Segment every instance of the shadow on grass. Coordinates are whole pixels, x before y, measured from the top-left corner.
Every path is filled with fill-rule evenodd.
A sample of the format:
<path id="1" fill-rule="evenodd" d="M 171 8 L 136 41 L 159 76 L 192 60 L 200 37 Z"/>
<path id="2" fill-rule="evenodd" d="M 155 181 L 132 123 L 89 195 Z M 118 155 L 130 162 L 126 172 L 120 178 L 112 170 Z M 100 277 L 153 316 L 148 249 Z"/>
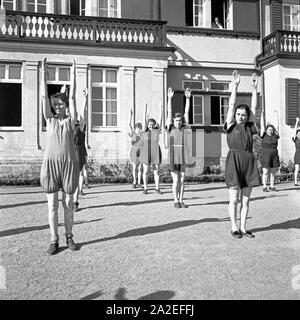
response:
<path id="1" fill-rule="evenodd" d="M 79 244 L 81 247 L 87 245 L 103 242 L 120 239 L 124 238 L 128 238 L 147 235 L 152 234 L 159 233 L 171 230 L 187 227 L 202 223 L 211 222 L 220 222 L 229 221 L 229 218 L 221 218 L 223 219 L 215 218 L 206 218 L 198 220 L 187 220 L 179 221 L 163 225 L 154 226 L 146 227 L 135 229 L 130 230 L 112 237 L 108 237 L 89 241 L 85 242 Z"/>
<path id="2" fill-rule="evenodd" d="M 49 229 L 49 225 L 42 225 L 40 226 L 22 227 L 18 228 L 1 231 L 0 232 L 0 238 L 3 237 L 5 237 L 13 235 L 21 234 L 34 231 L 39 231 L 47 229 Z M 83 221 L 78 221 L 74 222 L 74 225 L 78 225 L 83 224 L 97 222 L 102 220 L 104 219 L 97 219 L 93 220 Z M 63 226 L 65 225 L 61 223 L 60 222 L 59 227 Z"/>
<path id="3" fill-rule="evenodd" d="M 279 230 L 296 229 L 300 229 L 300 218 L 297 218 L 297 219 L 285 221 L 280 223 L 273 224 L 265 227 L 256 228 L 251 230 L 251 232 L 255 233 L 260 232 L 275 230 Z"/>
<path id="4" fill-rule="evenodd" d="M 20 203 L 5 205 L 0 206 L 0 210 L 6 209 L 19 207 L 33 205 L 39 204 L 43 204 L 47 203 L 47 199 L 46 201 L 33 201 L 24 203 Z"/>

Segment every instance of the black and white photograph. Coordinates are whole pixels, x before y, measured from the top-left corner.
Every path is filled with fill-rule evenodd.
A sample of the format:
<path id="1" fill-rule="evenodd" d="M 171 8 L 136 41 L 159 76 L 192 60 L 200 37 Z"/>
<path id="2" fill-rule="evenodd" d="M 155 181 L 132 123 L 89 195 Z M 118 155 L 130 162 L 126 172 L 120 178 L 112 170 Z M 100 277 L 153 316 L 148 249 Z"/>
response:
<path id="1" fill-rule="evenodd" d="M 300 300 L 300 0 L 0 0 L 0 301 L 85 301 L 98 300 L 102 319 L 200 319 L 202 301 L 229 301 Z"/>

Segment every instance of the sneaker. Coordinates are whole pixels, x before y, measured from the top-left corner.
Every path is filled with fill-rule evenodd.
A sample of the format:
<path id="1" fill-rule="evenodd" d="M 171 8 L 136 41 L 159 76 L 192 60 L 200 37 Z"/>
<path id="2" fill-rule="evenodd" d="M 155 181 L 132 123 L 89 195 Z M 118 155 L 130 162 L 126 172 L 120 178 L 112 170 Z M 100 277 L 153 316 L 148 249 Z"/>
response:
<path id="1" fill-rule="evenodd" d="M 242 232 L 241 230 L 241 235 L 249 238 L 255 238 L 255 237 L 250 231 Z"/>
<path id="2" fill-rule="evenodd" d="M 47 251 L 45 252 L 49 255 L 54 255 L 57 251 L 59 247 L 59 243 L 57 242 L 52 242 L 49 247 Z"/>
<path id="3" fill-rule="evenodd" d="M 182 202 L 180 204 L 181 208 L 188 208 L 188 205 L 187 205 Z"/>
<path id="4" fill-rule="evenodd" d="M 274 186 L 273 188 L 271 187 L 270 186 L 269 191 L 279 192 L 278 191 Z"/>
<path id="5" fill-rule="evenodd" d="M 263 188 L 263 192 L 268 192 L 270 191 L 266 188 Z"/>
<path id="6" fill-rule="evenodd" d="M 174 207 L 179 209 L 180 207 L 181 209 L 181 206 L 179 202 L 174 202 Z"/>
<path id="7" fill-rule="evenodd" d="M 143 194 L 148 194 L 148 190 L 146 189 L 144 189 L 143 192 Z"/>
<path id="8" fill-rule="evenodd" d="M 162 195 L 160 194 L 164 194 L 159 190 L 161 189 L 155 189 L 156 193 Z"/>
<path id="9" fill-rule="evenodd" d="M 74 204 L 74 212 L 78 212 L 80 210 L 79 207 L 79 203 L 77 202 L 75 203 Z"/>
<path id="10" fill-rule="evenodd" d="M 231 234 L 233 238 L 238 239 L 242 238 L 242 236 L 240 232 L 238 231 L 231 231 Z"/>
<path id="11" fill-rule="evenodd" d="M 136 188 L 136 184 L 133 184 L 132 187 L 134 190 Z"/>
<path id="12" fill-rule="evenodd" d="M 78 247 L 75 243 L 72 237 L 66 237 L 66 242 L 68 247 L 71 251 L 75 251 L 78 250 Z"/>

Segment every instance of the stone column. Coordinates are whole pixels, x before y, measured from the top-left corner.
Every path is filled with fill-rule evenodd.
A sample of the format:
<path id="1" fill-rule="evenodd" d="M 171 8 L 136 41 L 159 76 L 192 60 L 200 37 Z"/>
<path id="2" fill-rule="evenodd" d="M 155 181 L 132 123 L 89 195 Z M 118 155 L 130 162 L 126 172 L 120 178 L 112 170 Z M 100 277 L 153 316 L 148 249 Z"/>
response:
<path id="1" fill-rule="evenodd" d="M 25 148 L 35 150 L 39 148 L 39 120 L 41 116 L 39 109 L 39 94 L 40 90 L 39 86 L 38 61 L 27 61 L 23 66 L 23 82 L 24 84 L 22 90 L 23 91 L 22 96 L 23 103 L 22 106 L 23 110 L 22 114 L 25 140 Z"/>

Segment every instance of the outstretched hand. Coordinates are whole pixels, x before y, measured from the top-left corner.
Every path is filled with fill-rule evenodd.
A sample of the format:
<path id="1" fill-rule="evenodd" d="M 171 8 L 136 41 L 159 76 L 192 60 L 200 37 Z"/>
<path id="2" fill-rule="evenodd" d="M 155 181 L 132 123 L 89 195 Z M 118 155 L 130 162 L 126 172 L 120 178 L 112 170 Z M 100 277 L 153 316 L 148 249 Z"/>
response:
<path id="1" fill-rule="evenodd" d="M 251 77 L 251 81 L 252 87 L 256 89 L 258 84 L 258 78 L 256 73 L 253 73 Z"/>
<path id="2" fill-rule="evenodd" d="M 187 87 L 184 93 L 186 97 L 186 98 L 190 98 L 191 96 L 191 90 L 188 88 Z"/>
<path id="3" fill-rule="evenodd" d="M 300 121 L 299 117 L 297 117 L 296 120 L 298 123 Z"/>
<path id="4" fill-rule="evenodd" d="M 75 59 L 73 59 L 71 69 L 71 73 L 74 74 L 76 69 L 76 64 Z"/>
<path id="5" fill-rule="evenodd" d="M 240 76 L 237 70 L 234 70 L 232 74 L 232 82 L 237 85 L 239 85 L 240 81 Z"/>
<path id="6" fill-rule="evenodd" d="M 83 91 L 83 96 L 86 97 L 88 96 L 88 90 L 86 87 Z"/>
<path id="7" fill-rule="evenodd" d="M 174 92 L 172 88 L 170 87 L 168 90 L 168 98 L 172 98 L 174 94 Z"/>

